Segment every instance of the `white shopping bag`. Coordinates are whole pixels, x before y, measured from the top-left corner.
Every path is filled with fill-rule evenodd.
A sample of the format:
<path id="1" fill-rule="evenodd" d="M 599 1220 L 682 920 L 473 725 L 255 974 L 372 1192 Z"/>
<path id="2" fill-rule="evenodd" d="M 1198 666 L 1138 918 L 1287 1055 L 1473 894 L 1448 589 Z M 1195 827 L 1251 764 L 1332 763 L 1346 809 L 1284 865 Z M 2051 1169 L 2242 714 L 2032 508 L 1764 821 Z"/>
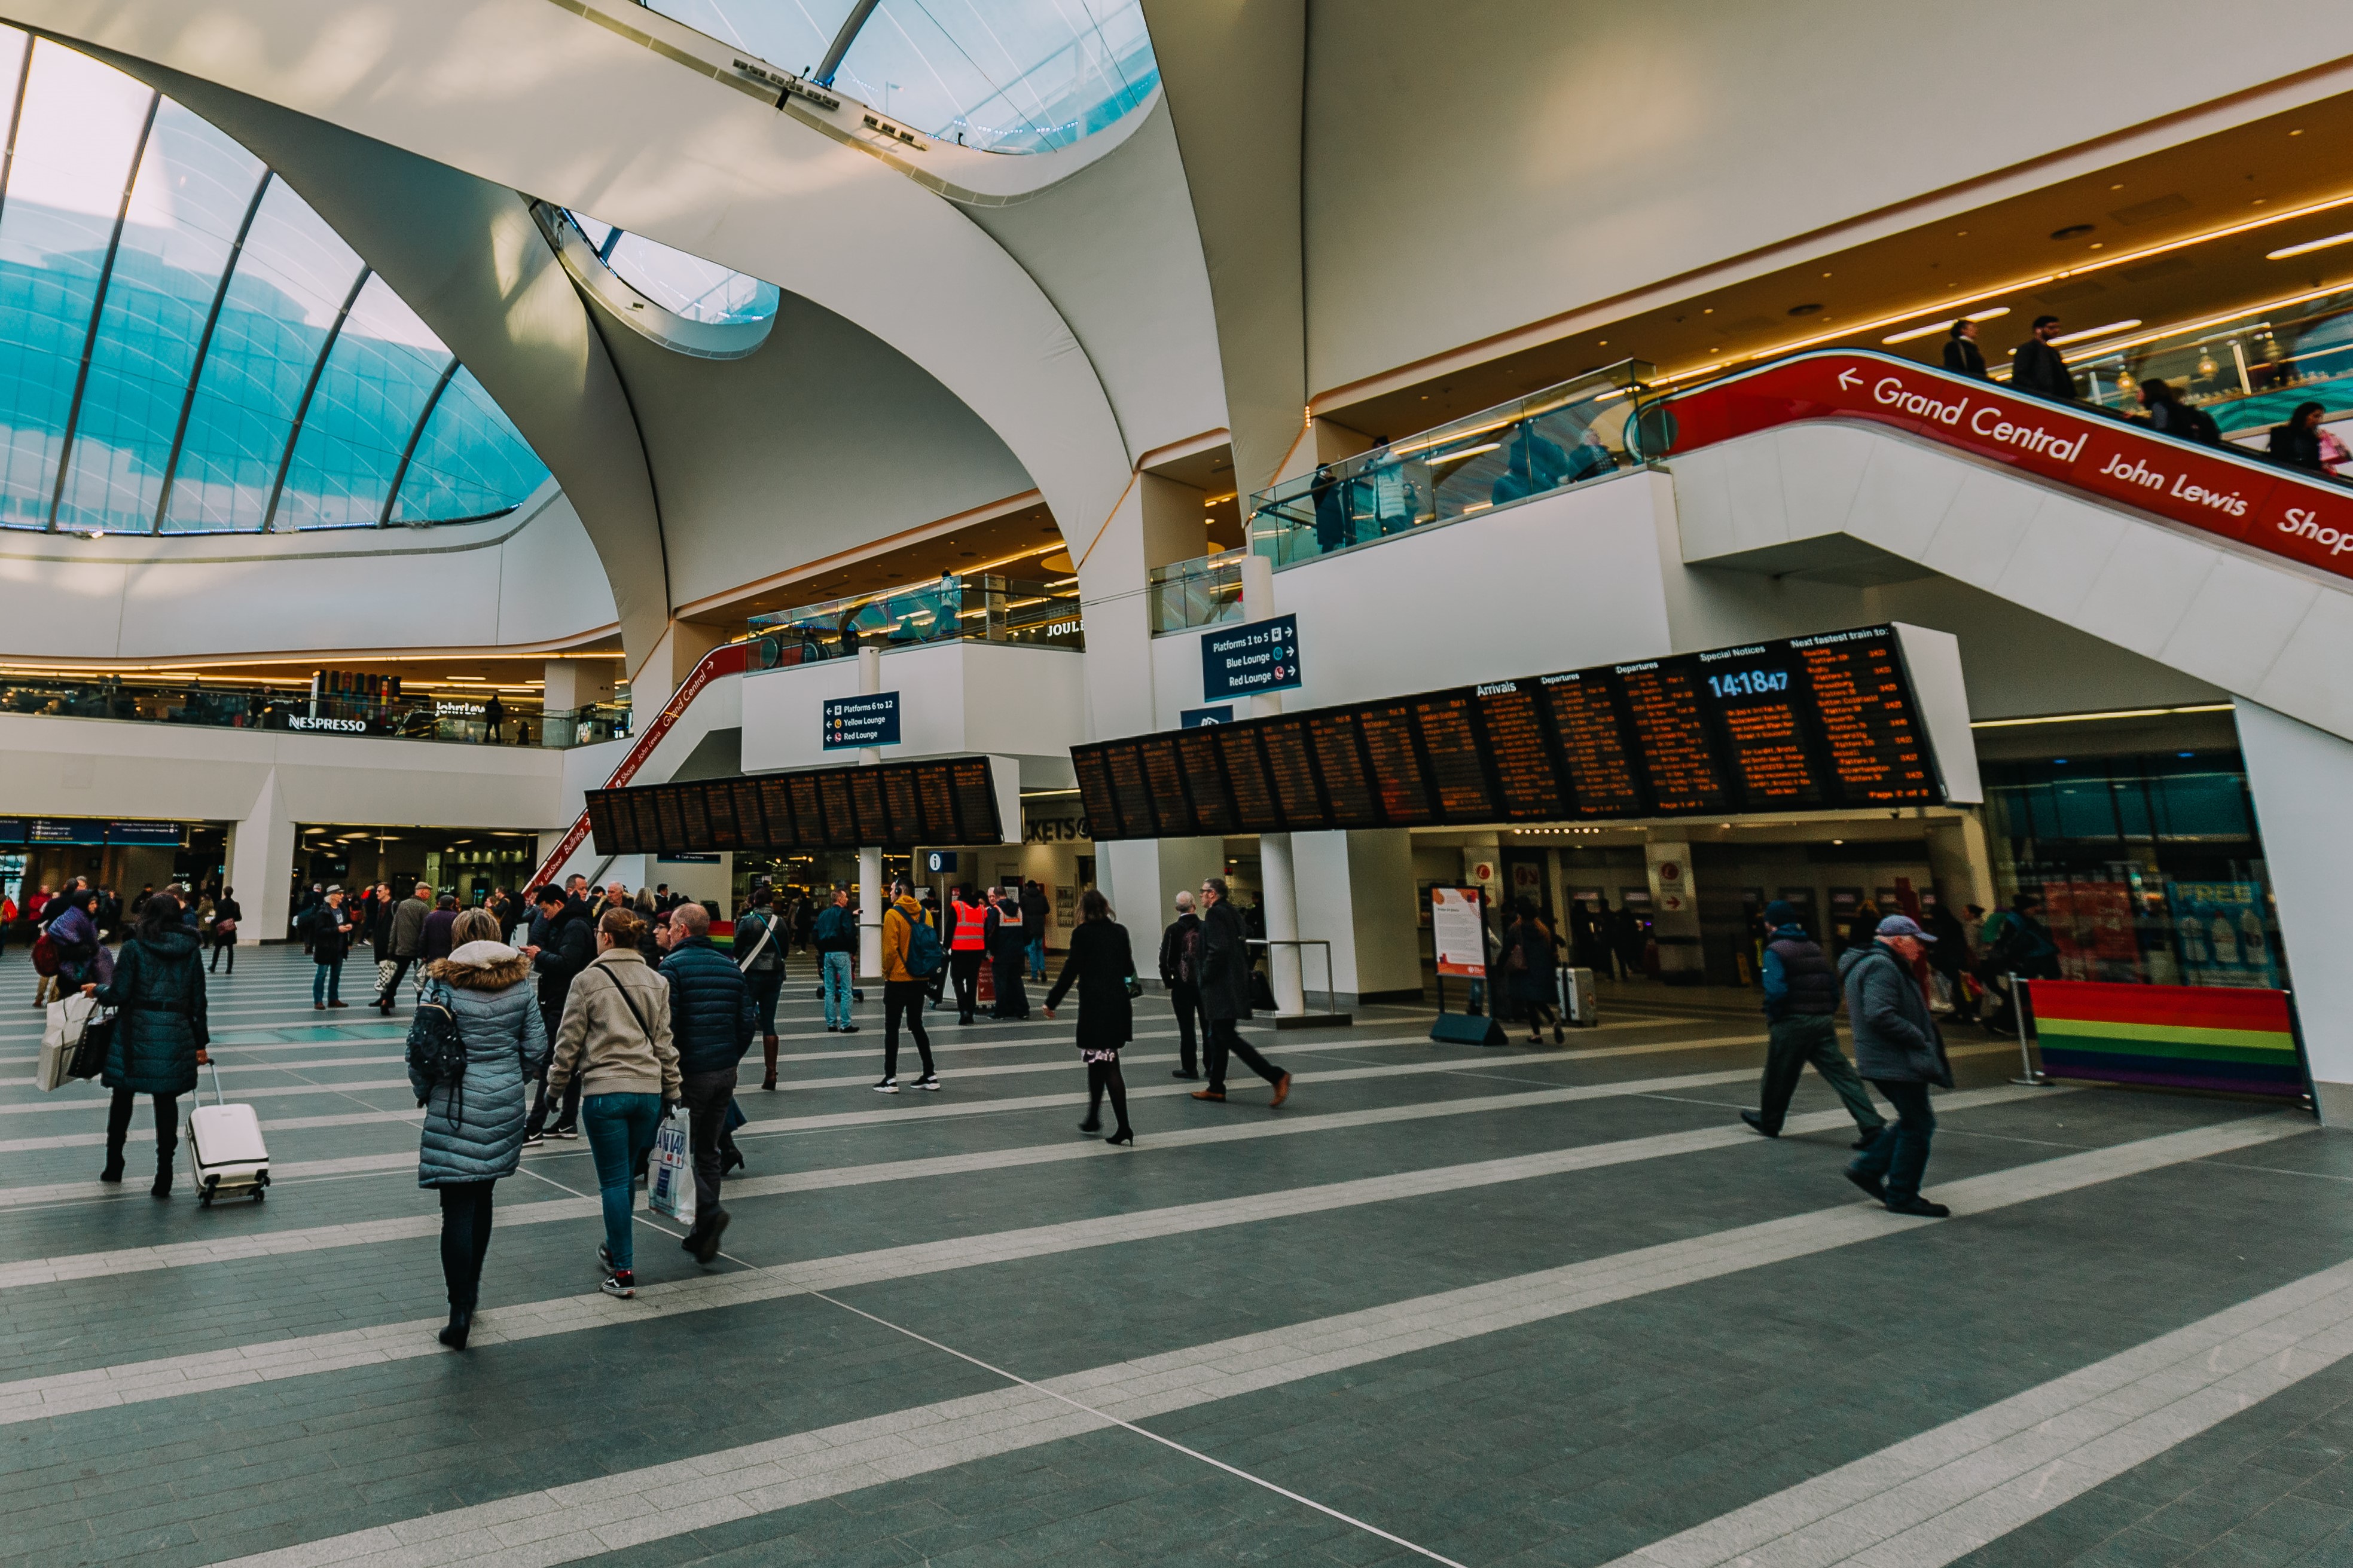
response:
<path id="1" fill-rule="evenodd" d="M 76 992 L 61 1001 L 47 1004 L 44 1034 L 37 1066 L 35 1086 L 45 1092 L 56 1090 L 66 1079 L 87 1026 L 98 1008 L 96 999 Z"/>
<path id="2" fill-rule="evenodd" d="M 660 1123 L 648 1168 L 649 1207 L 654 1212 L 665 1215 L 690 1227 L 696 1216 L 696 1194 L 691 1164 L 690 1117 L 682 1113 L 665 1118 Z"/>

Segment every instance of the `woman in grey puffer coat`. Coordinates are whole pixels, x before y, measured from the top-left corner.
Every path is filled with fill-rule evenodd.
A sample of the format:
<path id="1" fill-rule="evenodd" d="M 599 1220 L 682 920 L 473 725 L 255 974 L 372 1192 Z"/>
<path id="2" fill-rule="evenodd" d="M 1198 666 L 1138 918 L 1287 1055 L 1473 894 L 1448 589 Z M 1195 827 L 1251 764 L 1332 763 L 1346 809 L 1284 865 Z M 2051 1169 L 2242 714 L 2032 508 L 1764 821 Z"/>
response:
<path id="1" fill-rule="evenodd" d="M 461 912 L 451 931 L 456 945 L 448 956 L 433 963 L 409 1039 L 411 1063 L 423 1041 L 423 1022 L 435 1003 L 448 1009 L 467 1048 L 466 1068 L 459 1081 L 433 1085 L 412 1064 L 408 1076 L 425 1111 L 419 1172 L 419 1185 L 438 1190 L 442 1211 L 441 1256 L 450 1306 L 450 1323 L 437 1336 L 452 1349 L 465 1349 L 491 1228 L 493 1184 L 518 1169 L 527 1115 L 526 1085 L 533 1083 L 549 1049 L 528 957 L 502 942 L 496 917 L 482 909 Z"/>

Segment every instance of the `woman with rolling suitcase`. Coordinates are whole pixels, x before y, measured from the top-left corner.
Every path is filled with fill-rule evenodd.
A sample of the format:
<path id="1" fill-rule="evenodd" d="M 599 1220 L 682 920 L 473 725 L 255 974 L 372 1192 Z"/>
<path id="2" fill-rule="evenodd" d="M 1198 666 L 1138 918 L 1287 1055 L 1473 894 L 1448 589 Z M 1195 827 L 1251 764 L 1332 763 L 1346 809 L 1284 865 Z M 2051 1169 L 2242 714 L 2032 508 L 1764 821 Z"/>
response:
<path id="1" fill-rule="evenodd" d="M 118 1011 L 101 1082 L 112 1091 L 102 1182 L 120 1183 L 124 1170 L 124 1149 L 136 1097 L 143 1092 L 153 1098 L 157 1146 L 157 1173 L 150 1193 L 159 1200 L 171 1195 L 179 1118 L 177 1098 L 196 1089 L 196 1068 L 208 1060 L 206 983 L 198 937 L 185 927 L 179 901 L 161 893 L 146 901 L 132 937 L 123 945 L 108 984 L 84 984 L 82 993 Z"/>
<path id="2" fill-rule="evenodd" d="M 411 1085 L 427 1114 L 421 1139 L 419 1185 L 438 1192 L 442 1214 L 441 1257 L 450 1310 L 449 1322 L 437 1337 L 455 1351 L 466 1348 L 491 1228 L 493 1184 L 518 1170 L 529 1109 L 525 1085 L 534 1083 L 548 1047 L 529 957 L 504 942 L 500 916 L 484 908 L 459 913 L 450 929 L 455 945 L 448 956 L 432 963 L 408 1037 L 408 1070 Z M 462 1054 L 446 1051 L 452 1031 Z"/>

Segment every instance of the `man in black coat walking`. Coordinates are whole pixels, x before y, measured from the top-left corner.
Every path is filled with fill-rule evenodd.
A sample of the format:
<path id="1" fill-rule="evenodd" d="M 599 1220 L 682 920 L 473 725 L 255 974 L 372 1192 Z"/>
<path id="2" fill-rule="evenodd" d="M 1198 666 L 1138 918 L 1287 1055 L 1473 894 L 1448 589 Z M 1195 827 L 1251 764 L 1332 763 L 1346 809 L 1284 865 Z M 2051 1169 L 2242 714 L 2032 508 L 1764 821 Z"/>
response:
<path id="1" fill-rule="evenodd" d="M 681 904 L 667 927 L 667 951 L 658 968 L 670 983 L 672 1038 L 677 1049 L 683 1103 L 689 1114 L 696 1196 L 695 1220 L 681 1247 L 707 1267 L 715 1258 L 729 1216 L 719 1200 L 724 1171 L 743 1162 L 724 1125 L 736 1085 L 738 1067 L 754 1031 L 756 1014 L 750 989 L 734 961 L 719 952 L 709 939 L 709 914 L 699 903 Z"/>
<path id="2" fill-rule="evenodd" d="M 552 886 L 542 886 L 534 900 L 544 919 L 543 933 L 535 932 L 535 942 L 523 950 L 538 977 L 540 1006 L 550 1041 L 557 1037 L 571 984 L 597 956 L 593 924 L 586 902 Z M 575 1074 L 567 1084 L 555 1126 L 550 1131 L 546 1123 L 548 1108 L 547 1070 L 554 1052 L 550 1051 L 541 1063 L 537 1076 L 538 1089 L 526 1127 L 525 1144 L 537 1144 L 549 1135 L 567 1140 L 577 1136 L 581 1076 Z"/>
<path id="3" fill-rule="evenodd" d="M 2063 403 L 2073 403 L 2077 399 L 2073 381 L 2061 354 L 2050 342 L 2058 334 L 2059 320 L 2055 316 L 2046 315 L 2036 318 L 2030 337 L 2014 351 L 2011 388 Z"/>
<path id="4" fill-rule="evenodd" d="M 1196 1021 L 1201 1012 L 1201 993 L 1198 981 L 1199 918 L 1194 911 L 1194 895 L 1181 889 L 1175 897 L 1176 918 L 1165 929 L 1158 957 L 1159 974 L 1168 991 L 1180 1032 L 1180 1066 L 1171 1076 L 1187 1081 L 1198 1079 Z"/>
<path id="5" fill-rule="evenodd" d="M 1252 965 L 1240 912 L 1228 900 L 1226 886 L 1221 878 L 1206 879 L 1200 890 L 1204 905 L 1199 940 L 1201 1006 L 1208 1025 L 1206 1088 L 1192 1094 L 1195 1100 L 1224 1101 L 1228 1055 L 1238 1056 L 1245 1066 L 1273 1086 L 1271 1107 L 1282 1105 L 1291 1089 L 1291 1074 L 1270 1062 L 1239 1036 L 1238 1022 L 1251 1015 L 1250 983 Z"/>

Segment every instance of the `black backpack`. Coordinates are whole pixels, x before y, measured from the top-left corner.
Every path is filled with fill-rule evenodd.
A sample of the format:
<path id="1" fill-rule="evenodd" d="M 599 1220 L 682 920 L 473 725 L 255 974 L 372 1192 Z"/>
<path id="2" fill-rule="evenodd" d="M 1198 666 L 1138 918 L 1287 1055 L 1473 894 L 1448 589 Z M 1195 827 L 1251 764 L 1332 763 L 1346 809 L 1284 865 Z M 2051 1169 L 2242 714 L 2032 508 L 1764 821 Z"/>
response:
<path id="1" fill-rule="evenodd" d="M 407 1065 L 433 1087 L 461 1086 L 467 1065 L 467 1047 L 447 999 L 435 998 L 429 992 L 416 1009 L 407 1045 Z M 453 1110 L 453 1115 L 462 1115 L 461 1108 Z"/>

